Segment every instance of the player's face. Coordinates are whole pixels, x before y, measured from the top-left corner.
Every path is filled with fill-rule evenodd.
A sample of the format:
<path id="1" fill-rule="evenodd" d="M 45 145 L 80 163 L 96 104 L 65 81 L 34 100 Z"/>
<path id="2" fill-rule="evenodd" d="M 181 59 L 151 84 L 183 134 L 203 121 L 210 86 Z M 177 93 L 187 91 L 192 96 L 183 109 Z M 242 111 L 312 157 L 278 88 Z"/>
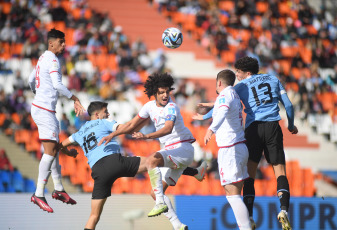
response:
<path id="1" fill-rule="evenodd" d="M 219 84 L 220 81 L 218 81 L 220 80 L 216 81 L 216 93 L 219 94 L 220 93 L 220 89 L 218 88 L 220 87 Z"/>
<path id="2" fill-rule="evenodd" d="M 246 78 L 250 75 L 250 72 L 245 72 L 241 70 L 237 69 L 236 69 L 235 73 L 236 75 L 236 79 L 237 77 L 238 81 L 240 81 Z"/>
<path id="3" fill-rule="evenodd" d="M 101 119 L 107 119 L 109 116 L 110 115 L 107 109 L 108 108 L 103 108 L 99 111 L 98 116 L 98 118 Z"/>
<path id="4" fill-rule="evenodd" d="M 170 91 L 169 87 L 160 87 L 157 92 L 155 96 L 157 106 L 159 106 L 163 107 L 167 105 L 168 104 Z"/>
<path id="5" fill-rule="evenodd" d="M 56 54 L 54 55 L 59 55 L 63 53 L 65 49 L 66 45 L 65 44 L 65 39 L 63 38 L 56 38 L 58 39 L 53 39 L 52 42 L 52 46 L 53 52 Z"/>

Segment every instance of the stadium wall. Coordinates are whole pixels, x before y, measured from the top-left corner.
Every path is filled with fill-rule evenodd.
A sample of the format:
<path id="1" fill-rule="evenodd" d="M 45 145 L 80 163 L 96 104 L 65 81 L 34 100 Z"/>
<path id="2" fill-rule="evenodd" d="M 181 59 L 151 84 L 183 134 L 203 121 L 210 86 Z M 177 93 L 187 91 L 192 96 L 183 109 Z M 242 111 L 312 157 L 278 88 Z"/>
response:
<path id="1" fill-rule="evenodd" d="M 234 215 L 225 197 L 223 196 L 175 196 L 177 213 L 183 223 L 187 224 L 191 230 L 219 230 L 238 229 Z M 302 229 L 309 230 L 323 230 L 337 229 L 337 198 L 312 198 L 292 197 L 289 213 L 290 221 L 294 230 L 298 230 Z M 279 206 L 279 202 L 277 197 L 256 197 L 254 207 L 254 219 L 257 225 L 257 229 L 270 230 L 282 229 L 277 220 L 277 215 L 280 209 Z"/>
<path id="2" fill-rule="evenodd" d="M 49 204 L 53 209 L 55 213 L 48 213 L 40 209 L 34 204 L 30 202 L 31 194 L 16 194 L 2 193 L 0 196 L 0 230 L 79 230 L 83 229 L 89 216 L 91 207 L 91 194 L 71 194 L 71 197 L 77 201 L 77 205 L 67 205 L 51 198 L 51 194 L 46 194 L 46 198 Z M 153 230 L 157 229 L 164 230 L 172 230 L 171 224 L 164 215 L 153 218 L 148 218 L 147 213 L 153 208 L 154 202 L 149 195 L 132 195 L 113 195 L 107 199 L 101 218 L 97 226 L 97 230 L 113 229 L 124 230 Z M 131 228 L 131 223 L 123 218 L 123 214 L 127 211 L 142 210 L 143 214 L 141 218 L 134 220 L 134 228 Z"/>
<path id="3" fill-rule="evenodd" d="M 23 230 L 33 230 L 83 229 L 90 213 L 90 202 L 91 198 L 90 194 L 72 194 L 72 196 L 79 204 L 71 206 L 64 204 L 51 198 L 50 193 L 46 196 L 50 205 L 54 209 L 54 213 L 47 213 L 40 210 L 36 206 L 29 202 L 31 194 L 0 194 L 0 230 L 12 230 L 16 229 Z M 147 212 L 152 209 L 154 203 L 152 199 L 149 195 L 126 195 L 113 195 L 108 198 L 99 223 L 96 229 L 147 230 L 153 230 L 157 229 L 166 230 L 172 230 L 171 224 L 164 215 L 153 218 L 147 218 Z M 183 223 L 187 224 L 191 230 L 219 230 L 238 229 L 233 213 L 225 197 L 223 196 L 176 196 L 170 198 L 175 204 L 178 215 Z M 306 198 L 292 197 L 289 214 L 293 229 L 316 230 L 323 230 L 337 229 L 337 198 Z M 281 228 L 276 218 L 279 210 L 279 202 L 277 197 L 257 197 L 254 209 L 254 218 L 257 225 L 257 229 L 269 230 Z M 141 218 L 134 220 L 133 227 L 131 223 L 122 217 L 128 211 L 144 211 Z"/>

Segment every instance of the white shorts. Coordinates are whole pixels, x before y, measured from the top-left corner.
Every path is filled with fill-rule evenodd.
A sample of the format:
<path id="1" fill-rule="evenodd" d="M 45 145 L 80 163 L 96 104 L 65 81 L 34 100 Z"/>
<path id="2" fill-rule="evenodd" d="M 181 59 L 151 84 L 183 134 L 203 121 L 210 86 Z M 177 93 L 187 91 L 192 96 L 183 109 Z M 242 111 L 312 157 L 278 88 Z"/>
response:
<path id="1" fill-rule="evenodd" d="M 178 180 L 182 174 L 186 167 L 192 163 L 194 158 L 194 148 L 191 143 L 187 142 L 182 142 L 184 143 L 179 143 L 175 145 L 167 147 L 166 148 L 159 151 L 158 152 L 163 156 L 164 162 L 164 167 L 160 168 L 162 176 L 162 180 L 166 182 L 169 186 L 175 186 Z"/>
<path id="2" fill-rule="evenodd" d="M 243 181 L 249 177 L 247 169 L 247 164 L 249 155 L 248 150 L 245 143 L 241 143 L 230 147 L 224 148 L 220 148 L 218 152 L 218 165 L 220 177 L 220 181 L 222 186 Z"/>
<path id="3" fill-rule="evenodd" d="M 33 105 L 31 107 L 31 115 L 38 128 L 39 135 L 39 139 L 42 140 L 53 140 L 58 142 L 59 140 L 59 121 L 58 121 L 54 112 L 50 112 L 46 110 L 42 109 L 39 108 Z"/>

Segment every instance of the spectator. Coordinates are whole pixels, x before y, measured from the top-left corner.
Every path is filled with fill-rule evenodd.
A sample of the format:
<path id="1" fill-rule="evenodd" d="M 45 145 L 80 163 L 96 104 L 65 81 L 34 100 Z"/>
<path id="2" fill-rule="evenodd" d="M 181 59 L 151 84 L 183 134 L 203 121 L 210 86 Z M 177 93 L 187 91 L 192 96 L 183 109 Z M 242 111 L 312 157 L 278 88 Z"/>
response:
<path id="1" fill-rule="evenodd" d="M 67 134 L 67 135 L 71 135 L 70 134 L 68 131 L 68 130 L 70 126 L 70 122 L 65 112 L 64 114 L 63 112 L 62 117 L 60 121 L 60 126 L 61 132 L 63 132 Z"/>
<path id="2" fill-rule="evenodd" d="M 4 149 L 0 149 L 0 170 L 7 170 L 14 171 L 14 169 L 10 162 Z"/>

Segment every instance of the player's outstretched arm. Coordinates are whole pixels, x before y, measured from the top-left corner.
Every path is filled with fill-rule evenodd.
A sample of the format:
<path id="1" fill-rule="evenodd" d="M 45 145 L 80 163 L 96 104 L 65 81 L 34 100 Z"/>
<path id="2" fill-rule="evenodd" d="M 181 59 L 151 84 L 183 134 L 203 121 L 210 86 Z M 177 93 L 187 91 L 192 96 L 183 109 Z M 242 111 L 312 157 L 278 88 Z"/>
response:
<path id="1" fill-rule="evenodd" d="M 172 132 L 174 125 L 174 121 L 168 120 L 165 123 L 164 127 L 157 131 L 149 134 L 144 135 L 144 134 L 140 132 L 136 132 L 132 134 L 132 137 L 136 139 L 153 139 L 162 137 L 171 133 L 173 133 Z"/>
<path id="2" fill-rule="evenodd" d="M 98 144 L 98 146 L 99 146 L 104 143 L 106 143 L 103 145 L 107 145 L 112 139 L 113 138 L 119 135 L 126 134 L 130 134 L 133 132 L 137 131 L 146 123 L 142 123 L 144 122 L 144 119 L 141 118 L 137 115 L 130 121 L 124 124 L 119 124 L 115 132 L 113 132 L 109 135 L 102 138 Z"/>
<path id="3" fill-rule="evenodd" d="M 203 108 L 208 109 L 212 108 L 213 106 L 214 108 L 214 103 L 198 103 L 197 107 L 201 109 Z"/>
<path id="4" fill-rule="evenodd" d="M 288 129 L 292 134 L 296 134 L 298 133 L 298 129 L 297 128 L 294 124 L 294 111 L 293 106 L 286 93 L 285 93 L 281 95 L 281 102 L 284 106 L 286 111 L 288 122 Z"/>

